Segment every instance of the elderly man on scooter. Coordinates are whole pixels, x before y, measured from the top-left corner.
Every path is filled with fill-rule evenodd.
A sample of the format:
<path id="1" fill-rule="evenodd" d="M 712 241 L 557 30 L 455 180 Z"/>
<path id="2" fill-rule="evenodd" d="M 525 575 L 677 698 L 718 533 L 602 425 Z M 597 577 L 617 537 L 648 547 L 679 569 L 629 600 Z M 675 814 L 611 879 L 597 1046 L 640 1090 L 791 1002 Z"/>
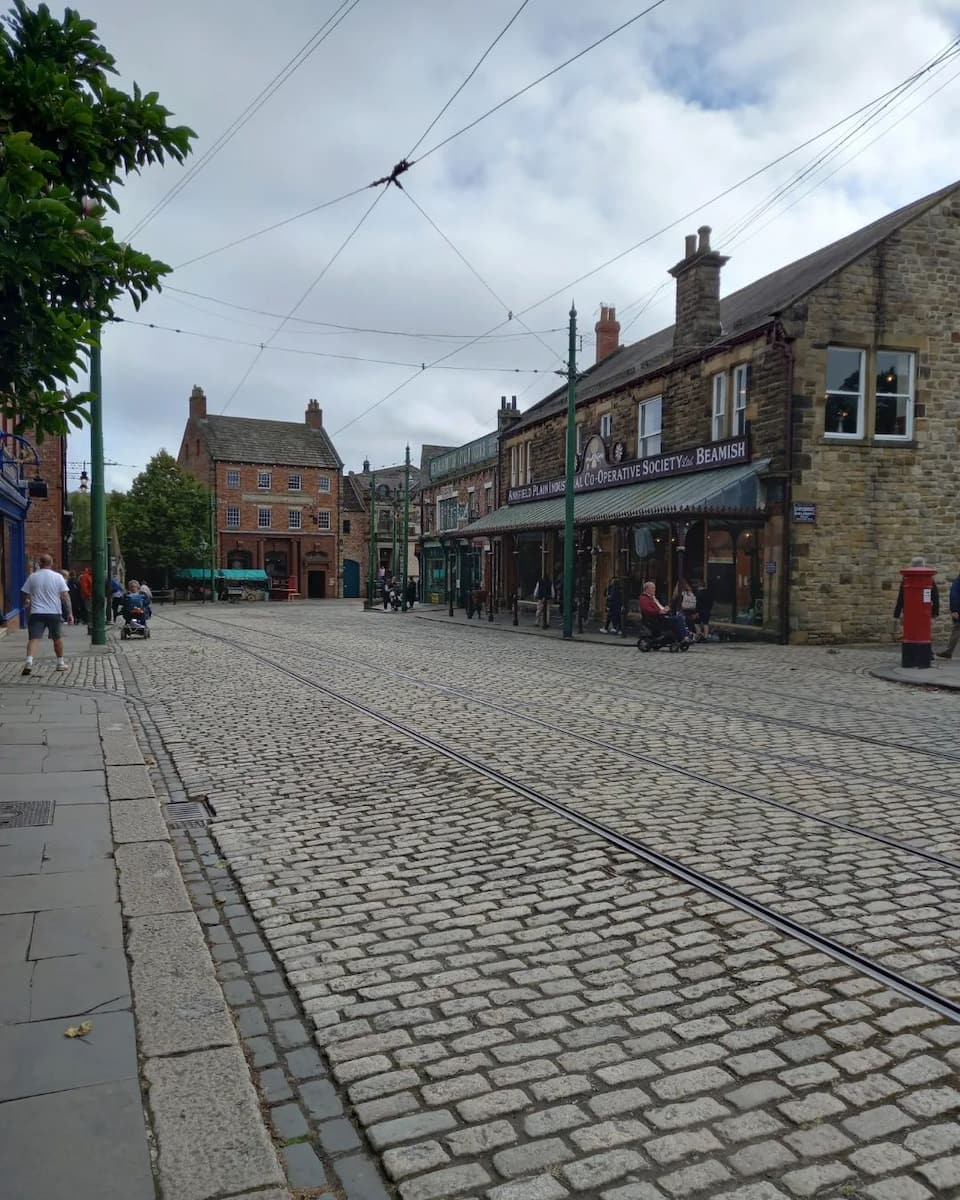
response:
<path id="1" fill-rule="evenodd" d="M 639 607 L 641 615 L 654 634 L 658 633 L 668 625 L 672 628 L 678 641 L 684 641 L 688 634 L 685 621 L 681 616 L 674 616 L 669 608 L 658 601 L 656 597 L 656 584 L 652 581 L 648 581 L 643 586 L 642 594 L 639 599 Z"/>

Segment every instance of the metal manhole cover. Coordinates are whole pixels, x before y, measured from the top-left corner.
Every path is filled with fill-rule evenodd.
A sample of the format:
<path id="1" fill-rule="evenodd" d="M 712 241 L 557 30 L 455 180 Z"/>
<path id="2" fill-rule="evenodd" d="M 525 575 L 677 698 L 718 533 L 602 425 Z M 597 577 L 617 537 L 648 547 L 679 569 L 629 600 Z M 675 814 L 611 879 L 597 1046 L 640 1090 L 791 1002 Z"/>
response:
<path id="1" fill-rule="evenodd" d="M 20 801 L 0 802 L 0 829 L 48 825 L 53 823 L 55 802 L 51 800 L 26 800 Z"/>
<path id="2" fill-rule="evenodd" d="M 164 806 L 165 819 L 169 827 L 175 829 L 188 829 L 203 828 L 212 818 L 212 812 L 206 803 L 202 801 L 172 802 Z"/>

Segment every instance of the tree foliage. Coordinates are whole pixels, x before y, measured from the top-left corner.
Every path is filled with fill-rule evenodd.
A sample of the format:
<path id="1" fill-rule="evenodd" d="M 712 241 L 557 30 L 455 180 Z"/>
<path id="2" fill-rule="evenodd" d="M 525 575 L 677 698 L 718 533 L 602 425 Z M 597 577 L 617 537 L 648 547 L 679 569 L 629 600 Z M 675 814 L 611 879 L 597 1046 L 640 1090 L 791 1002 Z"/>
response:
<path id="1" fill-rule="evenodd" d="M 90 493 L 76 490 L 68 493 L 67 508 L 73 515 L 71 550 L 71 565 L 92 565 L 91 522 L 91 512 Z M 119 529 L 119 515 L 126 497 L 125 493 L 113 490 L 105 494 L 107 536 L 115 523 Z"/>
<path id="2" fill-rule="evenodd" d="M 32 427 L 39 437 L 81 425 L 88 412 L 89 393 L 67 394 L 66 390 L 84 368 L 86 352 L 96 343 L 98 327 L 111 319 L 116 301 L 126 294 L 138 308 L 171 268 L 116 240 L 112 228 L 100 220 L 106 209 L 119 210 L 113 192 L 130 173 L 169 158 L 183 162 L 195 134 L 188 127 L 168 125 L 169 111 L 159 103 L 156 92 L 143 93 L 135 83 L 132 96 L 110 85 L 116 62 L 95 36 L 96 25 L 68 8 L 60 21 L 42 4 L 34 11 L 17 0 L 9 15 L 0 20 L 0 413 L 18 418 L 19 428 Z"/>
<path id="3" fill-rule="evenodd" d="M 204 565 L 205 556 L 200 546 L 209 542 L 210 531 L 210 493 L 206 488 L 183 470 L 168 452 L 161 450 L 152 458 L 143 472 L 135 478 L 119 509 L 118 524 L 121 545 L 129 574 L 156 579 L 183 567 Z"/>

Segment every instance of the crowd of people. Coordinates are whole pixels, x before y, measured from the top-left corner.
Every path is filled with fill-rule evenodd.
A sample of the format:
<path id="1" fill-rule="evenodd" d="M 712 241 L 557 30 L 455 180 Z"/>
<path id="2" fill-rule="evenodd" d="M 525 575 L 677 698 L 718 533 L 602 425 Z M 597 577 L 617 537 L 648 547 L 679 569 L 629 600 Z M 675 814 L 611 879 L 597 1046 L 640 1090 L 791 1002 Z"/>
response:
<path id="1" fill-rule="evenodd" d="M 405 597 L 407 609 L 414 607 L 417 599 L 417 583 L 413 577 L 408 577 L 405 587 L 398 576 L 388 576 L 385 567 L 381 564 L 377 571 L 377 590 L 381 598 L 384 610 L 391 608 L 395 611 L 399 611 Z"/>

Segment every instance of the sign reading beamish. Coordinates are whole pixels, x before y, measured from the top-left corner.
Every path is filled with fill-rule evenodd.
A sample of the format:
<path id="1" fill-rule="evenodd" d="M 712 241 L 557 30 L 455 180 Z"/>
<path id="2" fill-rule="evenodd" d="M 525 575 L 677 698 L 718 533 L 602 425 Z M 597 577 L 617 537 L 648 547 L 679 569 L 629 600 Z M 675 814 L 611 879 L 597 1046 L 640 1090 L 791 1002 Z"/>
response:
<path id="1" fill-rule="evenodd" d="M 588 441 L 583 454 L 583 467 L 574 477 L 574 493 L 622 486 L 725 466 L 745 464 L 751 460 L 747 436 L 743 436 L 685 450 L 614 464 L 608 463 L 601 439 L 596 435 Z M 561 478 L 508 489 L 507 504 L 513 504 L 559 497 L 565 495 L 565 478 Z"/>

